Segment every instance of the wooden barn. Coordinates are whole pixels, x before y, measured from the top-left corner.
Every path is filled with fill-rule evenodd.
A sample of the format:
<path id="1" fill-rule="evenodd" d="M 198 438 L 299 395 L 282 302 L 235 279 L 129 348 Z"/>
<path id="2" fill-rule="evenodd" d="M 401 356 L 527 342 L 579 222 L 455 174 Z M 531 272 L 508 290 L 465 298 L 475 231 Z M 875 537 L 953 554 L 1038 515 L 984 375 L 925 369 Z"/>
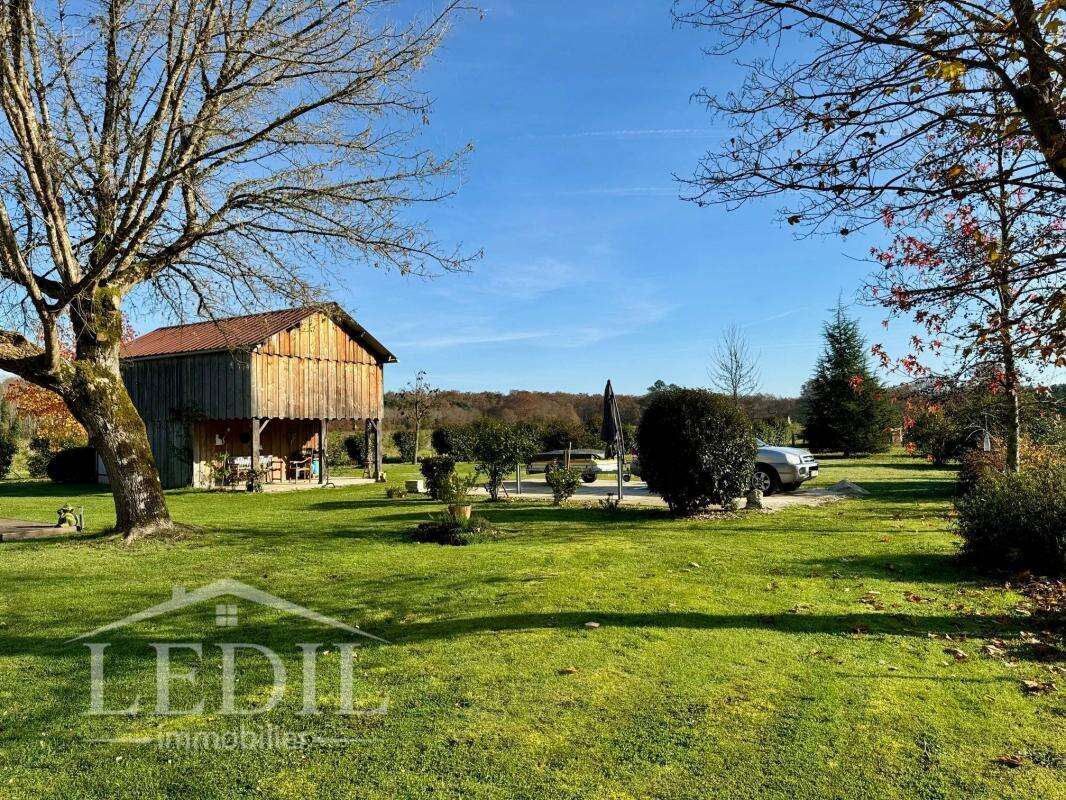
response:
<path id="1" fill-rule="evenodd" d="M 374 478 L 381 473 L 381 419 L 383 412 L 383 366 L 396 360 L 388 350 L 336 304 L 283 310 L 157 329 L 122 346 L 121 367 L 124 382 L 146 426 L 163 487 L 239 485 L 254 474 L 259 481 L 327 481 L 326 434 L 330 421 L 354 422 L 367 438 L 368 469 Z"/>

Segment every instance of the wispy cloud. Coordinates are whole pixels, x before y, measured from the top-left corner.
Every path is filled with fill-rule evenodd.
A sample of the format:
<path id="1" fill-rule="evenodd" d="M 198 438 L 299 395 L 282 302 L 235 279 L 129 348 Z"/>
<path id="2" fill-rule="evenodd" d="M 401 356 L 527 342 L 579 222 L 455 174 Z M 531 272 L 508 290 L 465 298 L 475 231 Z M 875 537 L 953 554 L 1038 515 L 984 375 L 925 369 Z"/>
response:
<path id="1" fill-rule="evenodd" d="M 804 305 L 779 313 L 755 320 L 744 323 L 740 326 L 746 328 L 756 326 L 781 319 L 803 313 L 809 310 L 810 306 Z"/>
<path id="2" fill-rule="evenodd" d="M 450 335 L 428 337 L 393 343 L 396 349 L 404 348 L 419 349 L 435 349 L 484 344 L 494 344 L 527 341 L 543 338 L 549 334 L 543 331 L 530 331 L 524 332 L 478 333 L 474 332 L 466 333 L 454 333 Z"/>
<path id="3" fill-rule="evenodd" d="M 569 287 L 589 281 L 593 271 L 590 267 L 581 267 L 572 262 L 549 257 L 544 257 L 522 262 L 503 263 L 485 271 L 485 280 L 480 288 L 495 294 L 527 298 L 544 294 L 557 289 Z"/>

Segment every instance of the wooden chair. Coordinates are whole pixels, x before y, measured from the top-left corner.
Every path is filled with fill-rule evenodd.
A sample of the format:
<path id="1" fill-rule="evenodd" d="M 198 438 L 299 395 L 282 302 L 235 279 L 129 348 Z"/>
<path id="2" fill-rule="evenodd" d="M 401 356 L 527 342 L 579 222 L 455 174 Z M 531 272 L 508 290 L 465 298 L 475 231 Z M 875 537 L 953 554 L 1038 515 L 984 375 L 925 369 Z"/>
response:
<path id="1" fill-rule="evenodd" d="M 312 457 L 309 456 L 301 459 L 290 459 L 289 464 L 289 471 L 290 477 L 294 480 L 299 480 L 305 477 L 310 482 L 312 475 Z"/>
<path id="2" fill-rule="evenodd" d="M 285 477 L 285 462 L 280 458 L 271 456 L 266 472 L 266 476 L 267 482 L 283 481 Z"/>

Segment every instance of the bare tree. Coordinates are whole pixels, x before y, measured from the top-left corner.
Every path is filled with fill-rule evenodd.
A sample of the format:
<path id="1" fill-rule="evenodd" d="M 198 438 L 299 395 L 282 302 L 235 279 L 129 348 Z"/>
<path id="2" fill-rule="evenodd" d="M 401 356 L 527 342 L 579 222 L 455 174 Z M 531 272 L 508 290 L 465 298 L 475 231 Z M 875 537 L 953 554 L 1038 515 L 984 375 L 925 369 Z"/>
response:
<path id="1" fill-rule="evenodd" d="M 414 432 L 414 445 L 412 463 L 417 463 L 420 446 L 421 432 L 441 401 L 440 390 L 430 385 L 426 378 L 426 371 L 420 370 L 412 380 L 395 397 L 395 402 L 400 419 Z"/>
<path id="2" fill-rule="evenodd" d="M 760 384 L 760 373 L 757 356 L 753 354 L 739 326 L 734 324 L 725 329 L 721 340 L 714 350 L 708 372 L 714 386 L 722 392 L 729 395 L 737 402 L 742 395 L 754 394 L 758 389 Z"/>
<path id="3" fill-rule="evenodd" d="M 918 210 L 927 202 L 960 197 L 996 184 L 1001 178 L 985 172 L 964 172 L 960 165 L 969 152 L 991 152 L 999 139 L 1021 140 L 1021 156 L 1002 177 L 1010 188 L 1066 194 L 1066 47 L 1063 3 L 1028 0 L 737 0 L 675 0 L 675 16 L 680 22 L 713 32 L 712 55 L 740 54 L 748 75 L 741 87 L 724 97 L 701 92 L 699 98 L 734 127 L 733 137 L 705 156 L 688 185 L 694 202 L 733 205 L 747 200 L 788 194 L 790 206 L 782 211 L 788 223 L 818 229 L 833 220 L 842 234 L 877 221 L 885 204 Z M 1006 108 L 1007 126 L 992 124 Z M 784 44 L 796 54 L 786 58 L 778 49 Z"/>
<path id="4" fill-rule="evenodd" d="M 90 0 L 74 5 L 12 0 L 0 9 L 0 289 L 0 367 L 59 394 L 85 429 L 110 473 L 119 529 L 132 538 L 172 526 L 143 426 L 119 376 L 119 343 L 127 298 L 157 304 L 177 315 L 193 311 L 209 318 L 234 306 L 253 307 L 277 297 L 301 299 L 319 296 L 318 283 L 332 276 L 325 264 L 364 262 L 405 272 L 460 268 L 464 257 L 442 250 L 424 228 L 407 220 L 404 208 L 448 194 L 441 180 L 453 174 L 459 155 L 439 160 L 413 144 L 414 130 L 428 112 L 429 100 L 410 88 L 413 75 L 433 52 L 458 5 L 449 2 L 438 16 L 398 27 L 384 21 L 394 0 L 290 0 Z M 62 347 L 64 329 L 74 346 Z"/>

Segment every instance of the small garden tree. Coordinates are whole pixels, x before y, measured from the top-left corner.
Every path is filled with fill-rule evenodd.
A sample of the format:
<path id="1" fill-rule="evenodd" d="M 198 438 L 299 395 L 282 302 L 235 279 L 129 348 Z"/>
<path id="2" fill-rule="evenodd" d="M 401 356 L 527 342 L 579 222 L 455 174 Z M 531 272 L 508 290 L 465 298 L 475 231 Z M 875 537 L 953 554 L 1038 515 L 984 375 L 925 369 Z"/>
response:
<path id="1" fill-rule="evenodd" d="M 421 434 L 439 404 L 439 389 L 429 384 L 426 372 L 420 369 L 416 375 L 393 399 L 398 415 L 410 432 L 413 439 L 413 445 L 410 449 L 410 458 L 404 458 L 415 464 L 421 445 Z"/>
<path id="2" fill-rule="evenodd" d="M 738 405 L 726 397 L 697 389 L 673 389 L 654 393 L 639 423 L 637 437 L 642 477 L 651 491 L 661 495 L 674 513 L 686 515 L 695 513 L 715 503 L 729 509 L 750 486 L 756 451 L 751 425 Z"/>
<path id="3" fill-rule="evenodd" d="M 847 317 L 842 304 L 837 307 L 834 317 L 824 328 L 825 350 L 817 364 L 815 374 L 804 387 L 803 396 L 806 413 L 805 433 L 808 446 L 817 451 L 841 451 L 847 456 L 857 453 L 885 452 L 890 447 L 891 438 L 892 407 L 880 382 L 869 369 L 863 338 L 855 321 Z"/>
<path id="4" fill-rule="evenodd" d="M 532 429 L 528 426 L 520 424 L 513 425 L 491 418 L 484 418 L 472 425 L 472 452 L 475 462 L 476 469 L 487 477 L 487 489 L 492 500 L 497 500 L 505 477 L 518 462 L 523 462 L 536 452 L 537 440 Z"/>

